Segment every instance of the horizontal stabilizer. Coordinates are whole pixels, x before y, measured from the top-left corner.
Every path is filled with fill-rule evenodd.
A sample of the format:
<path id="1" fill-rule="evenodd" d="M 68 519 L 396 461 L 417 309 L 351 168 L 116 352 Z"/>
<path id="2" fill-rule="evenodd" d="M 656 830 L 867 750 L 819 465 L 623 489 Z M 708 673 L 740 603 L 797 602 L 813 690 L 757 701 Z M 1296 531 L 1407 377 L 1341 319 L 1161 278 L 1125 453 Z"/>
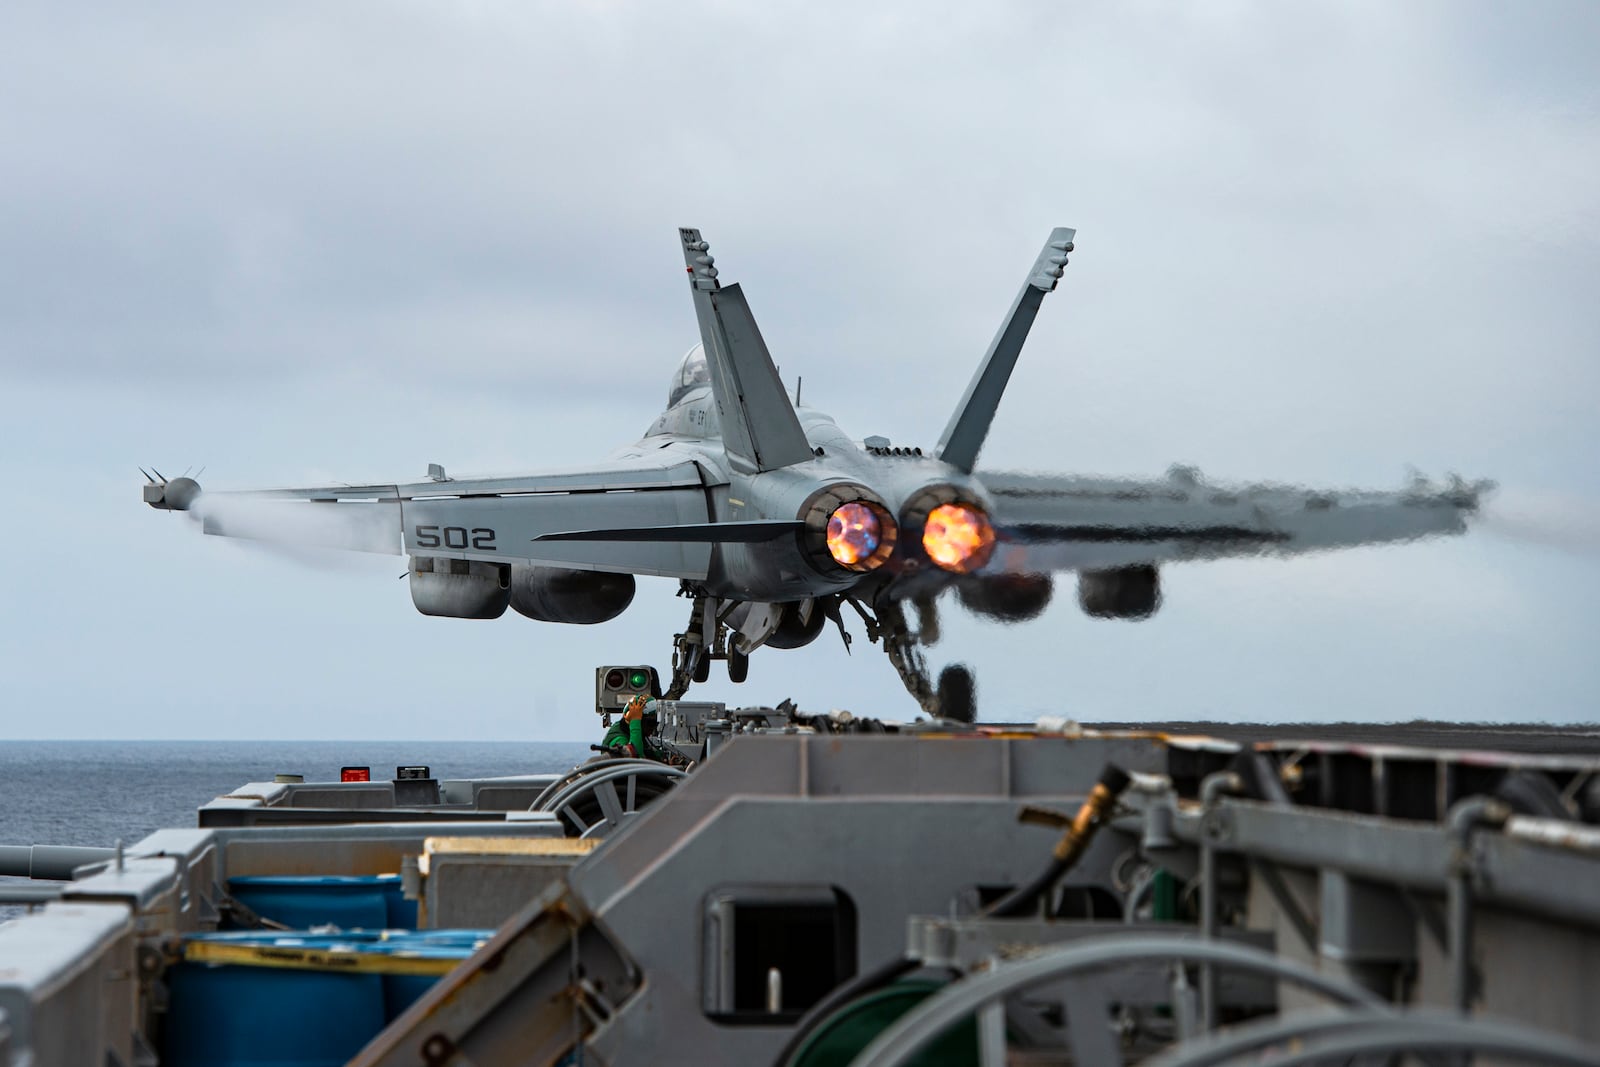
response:
<path id="1" fill-rule="evenodd" d="M 533 541 L 599 541 L 685 543 L 756 543 L 774 540 L 786 534 L 798 532 L 804 528 L 804 523 L 796 520 L 752 520 L 648 527 L 567 531 L 542 534 Z"/>

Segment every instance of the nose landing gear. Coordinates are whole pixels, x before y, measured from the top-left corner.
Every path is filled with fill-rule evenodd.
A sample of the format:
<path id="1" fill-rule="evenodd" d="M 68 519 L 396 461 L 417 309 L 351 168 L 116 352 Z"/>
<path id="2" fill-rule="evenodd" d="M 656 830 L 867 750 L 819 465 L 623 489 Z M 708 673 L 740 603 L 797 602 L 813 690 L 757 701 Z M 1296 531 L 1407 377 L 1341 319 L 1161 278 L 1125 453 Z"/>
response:
<path id="1" fill-rule="evenodd" d="M 727 616 L 738 603 L 722 601 L 685 586 L 680 594 L 693 598 L 690 616 L 684 630 L 674 636 L 671 680 L 663 699 L 678 700 L 685 695 L 692 684 L 709 681 L 712 659 L 726 660 L 729 680 L 734 683 L 742 683 L 748 678 L 749 656 L 737 648 L 731 640 Z"/>

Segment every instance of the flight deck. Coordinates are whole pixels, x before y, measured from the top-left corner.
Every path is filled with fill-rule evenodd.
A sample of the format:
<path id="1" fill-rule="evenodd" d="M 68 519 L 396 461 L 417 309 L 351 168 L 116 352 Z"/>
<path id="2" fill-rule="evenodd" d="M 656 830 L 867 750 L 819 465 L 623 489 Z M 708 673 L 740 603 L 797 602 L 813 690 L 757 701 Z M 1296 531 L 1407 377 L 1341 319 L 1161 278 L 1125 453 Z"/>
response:
<path id="1" fill-rule="evenodd" d="M 1600 1064 L 1600 1030 L 1590 994 L 1600 980 L 1600 763 L 1591 729 L 1440 726 L 1352 727 L 1092 727 L 1057 718 L 1029 724 L 896 723 L 793 709 L 662 702 L 660 734 L 685 760 L 595 758 L 563 774 L 435 780 L 422 765 L 334 780 L 249 782 L 200 806 L 194 828 L 163 830 L 123 850 L 6 849 L 0 862 L 38 879 L 32 913 L 0 928 L 0 1064 L 316 1064 L 1094 1064 L 1300 1063 L 1367 1052 L 1490 1053 L 1530 1062 Z"/>

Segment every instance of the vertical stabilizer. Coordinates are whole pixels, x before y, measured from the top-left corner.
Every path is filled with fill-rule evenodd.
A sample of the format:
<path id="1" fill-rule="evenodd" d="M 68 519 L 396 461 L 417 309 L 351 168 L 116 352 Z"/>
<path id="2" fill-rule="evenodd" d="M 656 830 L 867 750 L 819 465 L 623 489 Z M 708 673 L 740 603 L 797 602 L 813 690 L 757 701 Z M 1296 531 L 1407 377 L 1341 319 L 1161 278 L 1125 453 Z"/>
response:
<path id="1" fill-rule="evenodd" d="M 697 229 L 679 229 L 699 326 L 721 420 L 724 449 L 735 465 L 749 471 L 771 470 L 812 459 L 812 452 L 739 285 L 721 288 L 708 246 Z"/>
<path id="2" fill-rule="evenodd" d="M 987 351 L 937 446 L 938 457 L 966 473 L 972 471 L 1018 357 L 1045 295 L 1054 289 L 1073 248 L 1074 228 L 1055 228 L 1030 270 L 1027 280 Z"/>

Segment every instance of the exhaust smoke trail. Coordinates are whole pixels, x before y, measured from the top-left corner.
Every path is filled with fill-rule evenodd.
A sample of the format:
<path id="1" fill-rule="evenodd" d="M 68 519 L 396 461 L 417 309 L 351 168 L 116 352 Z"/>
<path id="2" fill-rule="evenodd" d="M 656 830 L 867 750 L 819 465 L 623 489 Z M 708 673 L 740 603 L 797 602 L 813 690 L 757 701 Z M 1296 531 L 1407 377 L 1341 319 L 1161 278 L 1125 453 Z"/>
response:
<path id="1" fill-rule="evenodd" d="M 1600 499 L 1583 497 L 1573 494 L 1535 490 L 1501 490 L 1488 500 L 1479 512 L 1479 523 L 1484 530 L 1510 541 L 1553 548 L 1594 560 L 1600 560 Z"/>

